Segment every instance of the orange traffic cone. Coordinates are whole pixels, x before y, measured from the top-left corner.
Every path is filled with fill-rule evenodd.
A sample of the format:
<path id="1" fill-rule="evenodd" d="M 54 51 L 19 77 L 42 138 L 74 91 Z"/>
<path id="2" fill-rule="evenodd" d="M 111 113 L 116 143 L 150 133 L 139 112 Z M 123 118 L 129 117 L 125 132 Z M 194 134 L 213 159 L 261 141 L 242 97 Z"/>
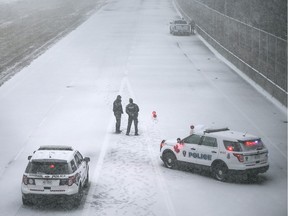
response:
<path id="1" fill-rule="evenodd" d="M 157 114 L 156 111 L 153 111 L 152 114 L 152 118 L 156 119 L 157 118 Z"/>

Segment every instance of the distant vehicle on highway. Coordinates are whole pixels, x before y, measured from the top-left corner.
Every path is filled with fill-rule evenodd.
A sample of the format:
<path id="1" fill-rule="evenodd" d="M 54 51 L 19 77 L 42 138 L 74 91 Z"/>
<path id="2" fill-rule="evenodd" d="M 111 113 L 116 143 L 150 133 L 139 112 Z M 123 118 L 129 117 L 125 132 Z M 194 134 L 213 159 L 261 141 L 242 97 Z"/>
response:
<path id="1" fill-rule="evenodd" d="M 44 202 L 49 198 L 54 198 L 60 201 L 61 197 L 64 200 L 69 200 L 72 204 L 72 206 L 77 206 L 79 205 L 83 195 L 83 187 L 88 187 L 89 175 L 89 164 L 90 158 L 88 157 L 83 158 L 79 151 L 75 150 L 69 146 L 55 146 L 50 145 L 46 146 L 42 146 L 34 152 L 32 156 L 28 156 L 29 162 L 23 175 L 21 188 L 23 205 L 31 205 L 35 203 L 39 200 L 43 200 Z"/>
<path id="2" fill-rule="evenodd" d="M 160 145 L 160 157 L 163 161 L 165 166 L 172 169 L 183 165 L 202 170 L 209 170 L 215 178 L 220 181 L 226 181 L 228 177 L 233 175 L 241 177 L 245 179 L 253 178 L 259 174 L 267 171 L 269 167 L 268 158 L 268 150 L 265 146 L 260 138 L 254 135 L 240 132 L 232 131 L 227 128 L 220 128 L 216 129 L 209 129 L 198 131 L 183 139 L 163 140 Z"/>
<path id="3" fill-rule="evenodd" d="M 190 35 L 191 33 L 191 25 L 187 23 L 188 22 L 183 19 L 176 19 L 170 22 L 170 34 L 177 35 Z"/>

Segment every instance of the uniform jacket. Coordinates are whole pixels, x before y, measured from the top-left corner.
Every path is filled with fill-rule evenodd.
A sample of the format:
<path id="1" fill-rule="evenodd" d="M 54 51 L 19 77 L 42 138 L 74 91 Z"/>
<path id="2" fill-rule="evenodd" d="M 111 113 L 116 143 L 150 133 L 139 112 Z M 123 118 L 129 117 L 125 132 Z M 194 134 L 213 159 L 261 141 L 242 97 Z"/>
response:
<path id="1" fill-rule="evenodd" d="M 139 108 L 137 104 L 133 103 L 129 103 L 126 107 L 126 112 L 129 116 L 130 117 L 136 117 L 138 116 Z"/>
<path id="2" fill-rule="evenodd" d="M 116 99 L 113 104 L 113 111 L 115 115 L 119 115 L 123 114 L 123 110 L 121 102 L 121 99 Z"/>

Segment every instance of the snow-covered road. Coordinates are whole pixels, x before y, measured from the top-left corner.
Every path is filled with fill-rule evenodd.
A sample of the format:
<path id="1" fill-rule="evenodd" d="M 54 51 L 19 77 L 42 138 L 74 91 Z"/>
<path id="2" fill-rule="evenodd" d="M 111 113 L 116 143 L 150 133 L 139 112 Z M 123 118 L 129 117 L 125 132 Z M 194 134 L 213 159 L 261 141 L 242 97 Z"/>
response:
<path id="1" fill-rule="evenodd" d="M 270 215 L 285 216 L 287 212 L 287 114 L 281 109 L 267 99 L 220 60 L 206 47 L 198 36 L 178 37 L 169 35 L 169 21 L 177 15 L 172 0 L 108 0 L 106 5 L 83 24 L 3 85 L 0 89 L 0 140 L 1 144 L 0 171 L 0 189 L 2 197 L 0 203 L 0 215 L 80 215 L 84 216 L 95 215 L 151 216 L 230 215 Z M 206 174 L 187 172 L 180 170 L 171 170 L 164 168 L 158 154 L 160 141 L 165 138 L 185 137 L 189 132 L 189 127 L 191 123 L 212 126 L 228 126 L 232 129 L 259 135 L 268 147 L 270 155 L 270 169 L 253 183 L 218 182 Z M 76 209 L 70 209 L 63 205 L 26 207 L 22 205 L 20 187 L 23 172 L 27 163 L 27 156 L 40 146 L 45 144 L 71 145 L 91 158 L 90 171 L 90 185 L 80 207 Z M 140 136 L 125 136 L 127 121 L 126 113 L 122 119 L 123 134 L 113 134 L 115 121 L 112 111 L 112 104 L 118 94 L 122 94 L 122 105 L 126 105 L 131 96 L 140 107 L 139 128 Z M 155 110 L 159 116 L 156 121 L 151 118 L 151 113 Z"/>

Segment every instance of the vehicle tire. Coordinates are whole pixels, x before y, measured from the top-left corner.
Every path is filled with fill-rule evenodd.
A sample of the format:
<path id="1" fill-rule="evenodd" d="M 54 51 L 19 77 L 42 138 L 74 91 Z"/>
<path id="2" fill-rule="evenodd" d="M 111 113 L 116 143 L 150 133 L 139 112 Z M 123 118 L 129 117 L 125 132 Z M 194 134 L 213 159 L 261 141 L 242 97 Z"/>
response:
<path id="1" fill-rule="evenodd" d="M 258 179 L 258 174 L 247 174 L 247 177 L 246 181 L 251 182 L 256 182 Z"/>
<path id="2" fill-rule="evenodd" d="M 89 172 L 87 172 L 87 177 L 84 184 L 84 188 L 87 188 L 89 183 Z"/>
<path id="3" fill-rule="evenodd" d="M 168 152 L 163 155 L 163 159 L 165 167 L 170 168 L 168 169 L 172 169 L 176 168 L 176 159 L 175 155 L 171 152 Z"/>
<path id="4" fill-rule="evenodd" d="M 73 205 L 74 207 L 78 207 L 80 205 L 83 195 L 83 189 L 80 183 L 79 187 L 78 192 L 76 195 L 74 200 L 73 198 Z"/>
<path id="5" fill-rule="evenodd" d="M 28 206 L 34 205 L 33 204 L 30 200 L 26 199 L 23 197 L 22 196 L 22 201 L 23 205 Z"/>
<path id="6" fill-rule="evenodd" d="M 212 169 L 213 174 L 214 178 L 218 180 L 219 181 L 225 182 L 227 180 L 228 174 L 228 168 L 226 164 L 222 162 L 219 162 L 215 164 Z"/>

